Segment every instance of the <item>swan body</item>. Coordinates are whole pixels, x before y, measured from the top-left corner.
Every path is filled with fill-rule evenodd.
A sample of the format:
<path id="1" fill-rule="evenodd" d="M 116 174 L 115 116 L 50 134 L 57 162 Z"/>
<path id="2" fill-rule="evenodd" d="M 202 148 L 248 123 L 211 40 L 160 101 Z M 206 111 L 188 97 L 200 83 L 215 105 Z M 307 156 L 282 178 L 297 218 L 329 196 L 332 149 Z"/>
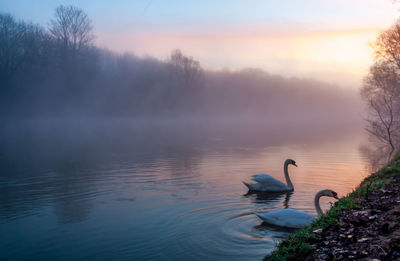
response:
<path id="1" fill-rule="evenodd" d="M 256 183 L 249 183 L 242 181 L 248 188 L 251 191 L 257 191 L 268 192 L 266 191 L 275 192 L 287 191 L 291 191 L 293 190 L 289 189 L 287 185 L 280 181 L 274 178 L 267 174 L 257 174 L 252 177 L 257 176 L 257 181 L 255 177 L 250 180 L 256 181 Z"/>
<path id="2" fill-rule="evenodd" d="M 293 191 L 294 189 L 293 185 L 289 177 L 288 168 L 289 164 L 293 165 L 297 167 L 296 163 L 295 161 L 291 159 L 287 159 L 284 164 L 284 171 L 285 177 L 287 184 L 285 184 L 282 182 L 274 178 L 267 174 L 258 174 L 252 175 L 251 181 L 252 180 L 256 182 L 257 183 L 249 183 L 242 181 L 247 187 L 248 187 L 249 191 L 270 192 L 282 192 Z"/>
<path id="3" fill-rule="evenodd" d="M 314 220 L 314 216 L 302 211 L 291 209 L 283 209 L 279 210 L 273 211 L 266 213 L 262 213 L 254 212 L 255 216 L 256 215 L 266 223 L 282 227 L 293 228 L 300 228 L 308 225 Z M 320 207 L 319 201 L 320 197 L 325 196 L 337 198 L 338 200 L 337 193 L 331 190 L 322 190 L 316 194 L 314 200 L 314 204 L 317 212 L 320 217 L 323 213 Z"/>
<path id="4" fill-rule="evenodd" d="M 274 211 L 267 213 L 263 214 L 255 212 L 255 216 L 256 215 L 266 223 L 282 227 L 295 228 L 300 228 L 310 224 L 314 218 L 313 216 L 305 212 L 297 210 L 291 209 L 282 209 L 280 210 Z"/>

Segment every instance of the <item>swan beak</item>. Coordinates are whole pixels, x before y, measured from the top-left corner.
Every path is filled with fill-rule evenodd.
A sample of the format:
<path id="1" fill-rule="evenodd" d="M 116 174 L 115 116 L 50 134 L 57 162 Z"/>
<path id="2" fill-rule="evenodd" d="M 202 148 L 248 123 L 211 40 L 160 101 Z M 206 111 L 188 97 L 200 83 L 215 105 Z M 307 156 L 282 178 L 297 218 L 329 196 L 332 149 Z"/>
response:
<path id="1" fill-rule="evenodd" d="M 339 200 L 339 197 L 336 195 L 333 196 L 333 197 L 338 200 Z"/>
<path id="2" fill-rule="evenodd" d="M 299 166 L 295 163 L 292 164 L 297 167 Z"/>

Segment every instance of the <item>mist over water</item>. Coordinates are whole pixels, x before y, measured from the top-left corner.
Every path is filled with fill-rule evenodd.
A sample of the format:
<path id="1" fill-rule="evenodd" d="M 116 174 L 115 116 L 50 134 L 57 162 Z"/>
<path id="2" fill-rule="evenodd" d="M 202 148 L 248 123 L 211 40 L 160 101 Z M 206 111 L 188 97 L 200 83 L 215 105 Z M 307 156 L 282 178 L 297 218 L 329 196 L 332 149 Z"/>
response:
<path id="1" fill-rule="evenodd" d="M 252 211 L 263 212 L 288 207 L 314 214 L 313 195 L 321 189 L 332 189 L 343 195 L 351 191 L 365 175 L 364 160 L 358 151 L 363 139 L 361 114 L 362 106 L 357 91 L 310 79 L 287 78 L 256 69 L 207 71 L 192 57 L 175 50 L 165 59 L 116 53 L 94 46 L 89 17 L 79 8 L 59 6 L 49 29 L 19 20 L 8 14 L 0 14 L 0 30 L 7 29 L 10 34 L 1 34 L 2 41 L 14 42 L 1 53 L 9 63 L 0 63 L 0 218 L 0 260 L 12 260 L 227 260 L 249 260 L 260 259 L 275 247 L 278 242 L 293 231 L 263 225 Z M 242 181 L 248 181 L 253 174 L 266 172 L 283 181 L 283 162 L 288 158 L 295 159 L 300 167 L 289 169 L 296 190 L 290 194 L 248 195 Z M 76 38 L 66 39 L 62 33 L 65 25 L 64 20 L 69 15 L 77 15 L 86 22 L 81 43 L 76 45 Z M 321 200 L 325 210 L 330 202 Z M 23 41 L 19 40 L 19 32 L 23 32 Z"/>
<path id="2" fill-rule="evenodd" d="M 267 211 L 288 207 L 306 211 L 314 215 L 313 198 L 315 193 L 321 189 L 330 188 L 343 195 L 351 191 L 365 175 L 364 162 L 357 149 L 362 141 L 361 129 L 344 127 L 340 130 L 325 129 L 300 131 L 294 128 L 275 132 L 267 128 L 254 130 L 238 125 L 198 127 L 202 124 L 196 123 L 143 121 L 139 124 L 127 120 L 117 119 L 107 121 L 103 120 L 93 121 L 34 121 L 32 125 L 25 121 L 9 125 L 1 137 L 0 166 L 0 228 L 3 232 L 0 237 L 0 259 L 38 259 L 79 260 L 88 259 L 153 260 L 157 259 L 170 260 L 258 260 L 274 248 L 277 243 L 292 231 L 264 225 L 251 211 Z M 247 195 L 242 180 L 249 180 L 251 174 L 266 172 L 283 181 L 283 161 L 287 158 L 293 158 L 299 164 L 299 168 L 290 168 L 290 174 L 295 187 L 294 193 L 265 196 Z M 323 210 L 329 207 L 329 201 L 322 200 Z"/>

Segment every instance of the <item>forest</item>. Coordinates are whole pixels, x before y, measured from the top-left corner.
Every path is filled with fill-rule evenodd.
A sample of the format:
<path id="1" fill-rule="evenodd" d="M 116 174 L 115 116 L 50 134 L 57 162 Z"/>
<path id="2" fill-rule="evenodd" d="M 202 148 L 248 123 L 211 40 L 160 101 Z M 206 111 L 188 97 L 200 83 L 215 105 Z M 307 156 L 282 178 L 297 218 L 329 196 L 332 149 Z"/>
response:
<path id="1" fill-rule="evenodd" d="M 47 27 L 17 19 L 9 14 L 0 14 L 0 117 L 4 119 L 22 120 L 43 119 L 71 119 L 80 118 L 89 119 L 122 118 L 132 120 L 183 120 L 187 122 L 194 122 L 216 124 L 239 124 L 255 122 L 264 126 L 278 125 L 307 126 L 311 124 L 329 126 L 344 126 L 354 122 L 359 116 L 361 105 L 356 89 L 351 90 L 310 79 L 289 78 L 271 74 L 256 68 L 245 68 L 241 70 L 216 70 L 204 69 L 196 59 L 183 53 L 178 49 L 172 50 L 170 56 L 163 59 L 126 53 L 118 53 L 96 46 L 94 30 L 90 19 L 83 10 L 70 6 L 59 6 Z"/>

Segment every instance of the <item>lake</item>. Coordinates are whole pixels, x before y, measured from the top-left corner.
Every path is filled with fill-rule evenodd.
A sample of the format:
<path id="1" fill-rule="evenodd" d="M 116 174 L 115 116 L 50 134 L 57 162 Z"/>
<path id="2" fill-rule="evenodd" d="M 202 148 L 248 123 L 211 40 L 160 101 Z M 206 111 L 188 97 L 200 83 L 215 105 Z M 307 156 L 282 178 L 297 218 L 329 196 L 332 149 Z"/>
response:
<path id="1" fill-rule="evenodd" d="M 242 260 L 260 260 L 293 231 L 263 224 L 252 212 L 256 211 L 263 212 L 289 207 L 316 215 L 313 203 L 314 194 L 322 189 L 331 188 L 343 196 L 354 188 L 367 174 L 365 161 L 358 151 L 362 140 L 362 131 L 346 132 L 339 134 L 326 133 L 318 136 L 313 133 L 291 134 L 255 136 L 249 135 L 247 140 L 242 135 L 232 136 L 216 133 L 192 137 L 190 130 L 176 133 L 172 130 L 162 131 L 154 127 L 151 132 L 132 130 L 117 134 L 112 131 L 97 135 L 96 129 L 86 130 L 84 135 L 73 132 L 64 133 L 61 128 L 49 128 L 44 134 L 37 131 L 11 132 L 2 136 L 0 162 L 0 260 Z M 289 167 L 289 173 L 296 189 L 293 193 L 263 196 L 249 195 L 242 181 L 249 181 L 252 174 L 267 173 L 284 182 L 283 163 L 288 158 L 294 159 L 299 167 Z M 321 199 L 321 205 L 324 210 L 330 206 L 331 199 Z"/>

